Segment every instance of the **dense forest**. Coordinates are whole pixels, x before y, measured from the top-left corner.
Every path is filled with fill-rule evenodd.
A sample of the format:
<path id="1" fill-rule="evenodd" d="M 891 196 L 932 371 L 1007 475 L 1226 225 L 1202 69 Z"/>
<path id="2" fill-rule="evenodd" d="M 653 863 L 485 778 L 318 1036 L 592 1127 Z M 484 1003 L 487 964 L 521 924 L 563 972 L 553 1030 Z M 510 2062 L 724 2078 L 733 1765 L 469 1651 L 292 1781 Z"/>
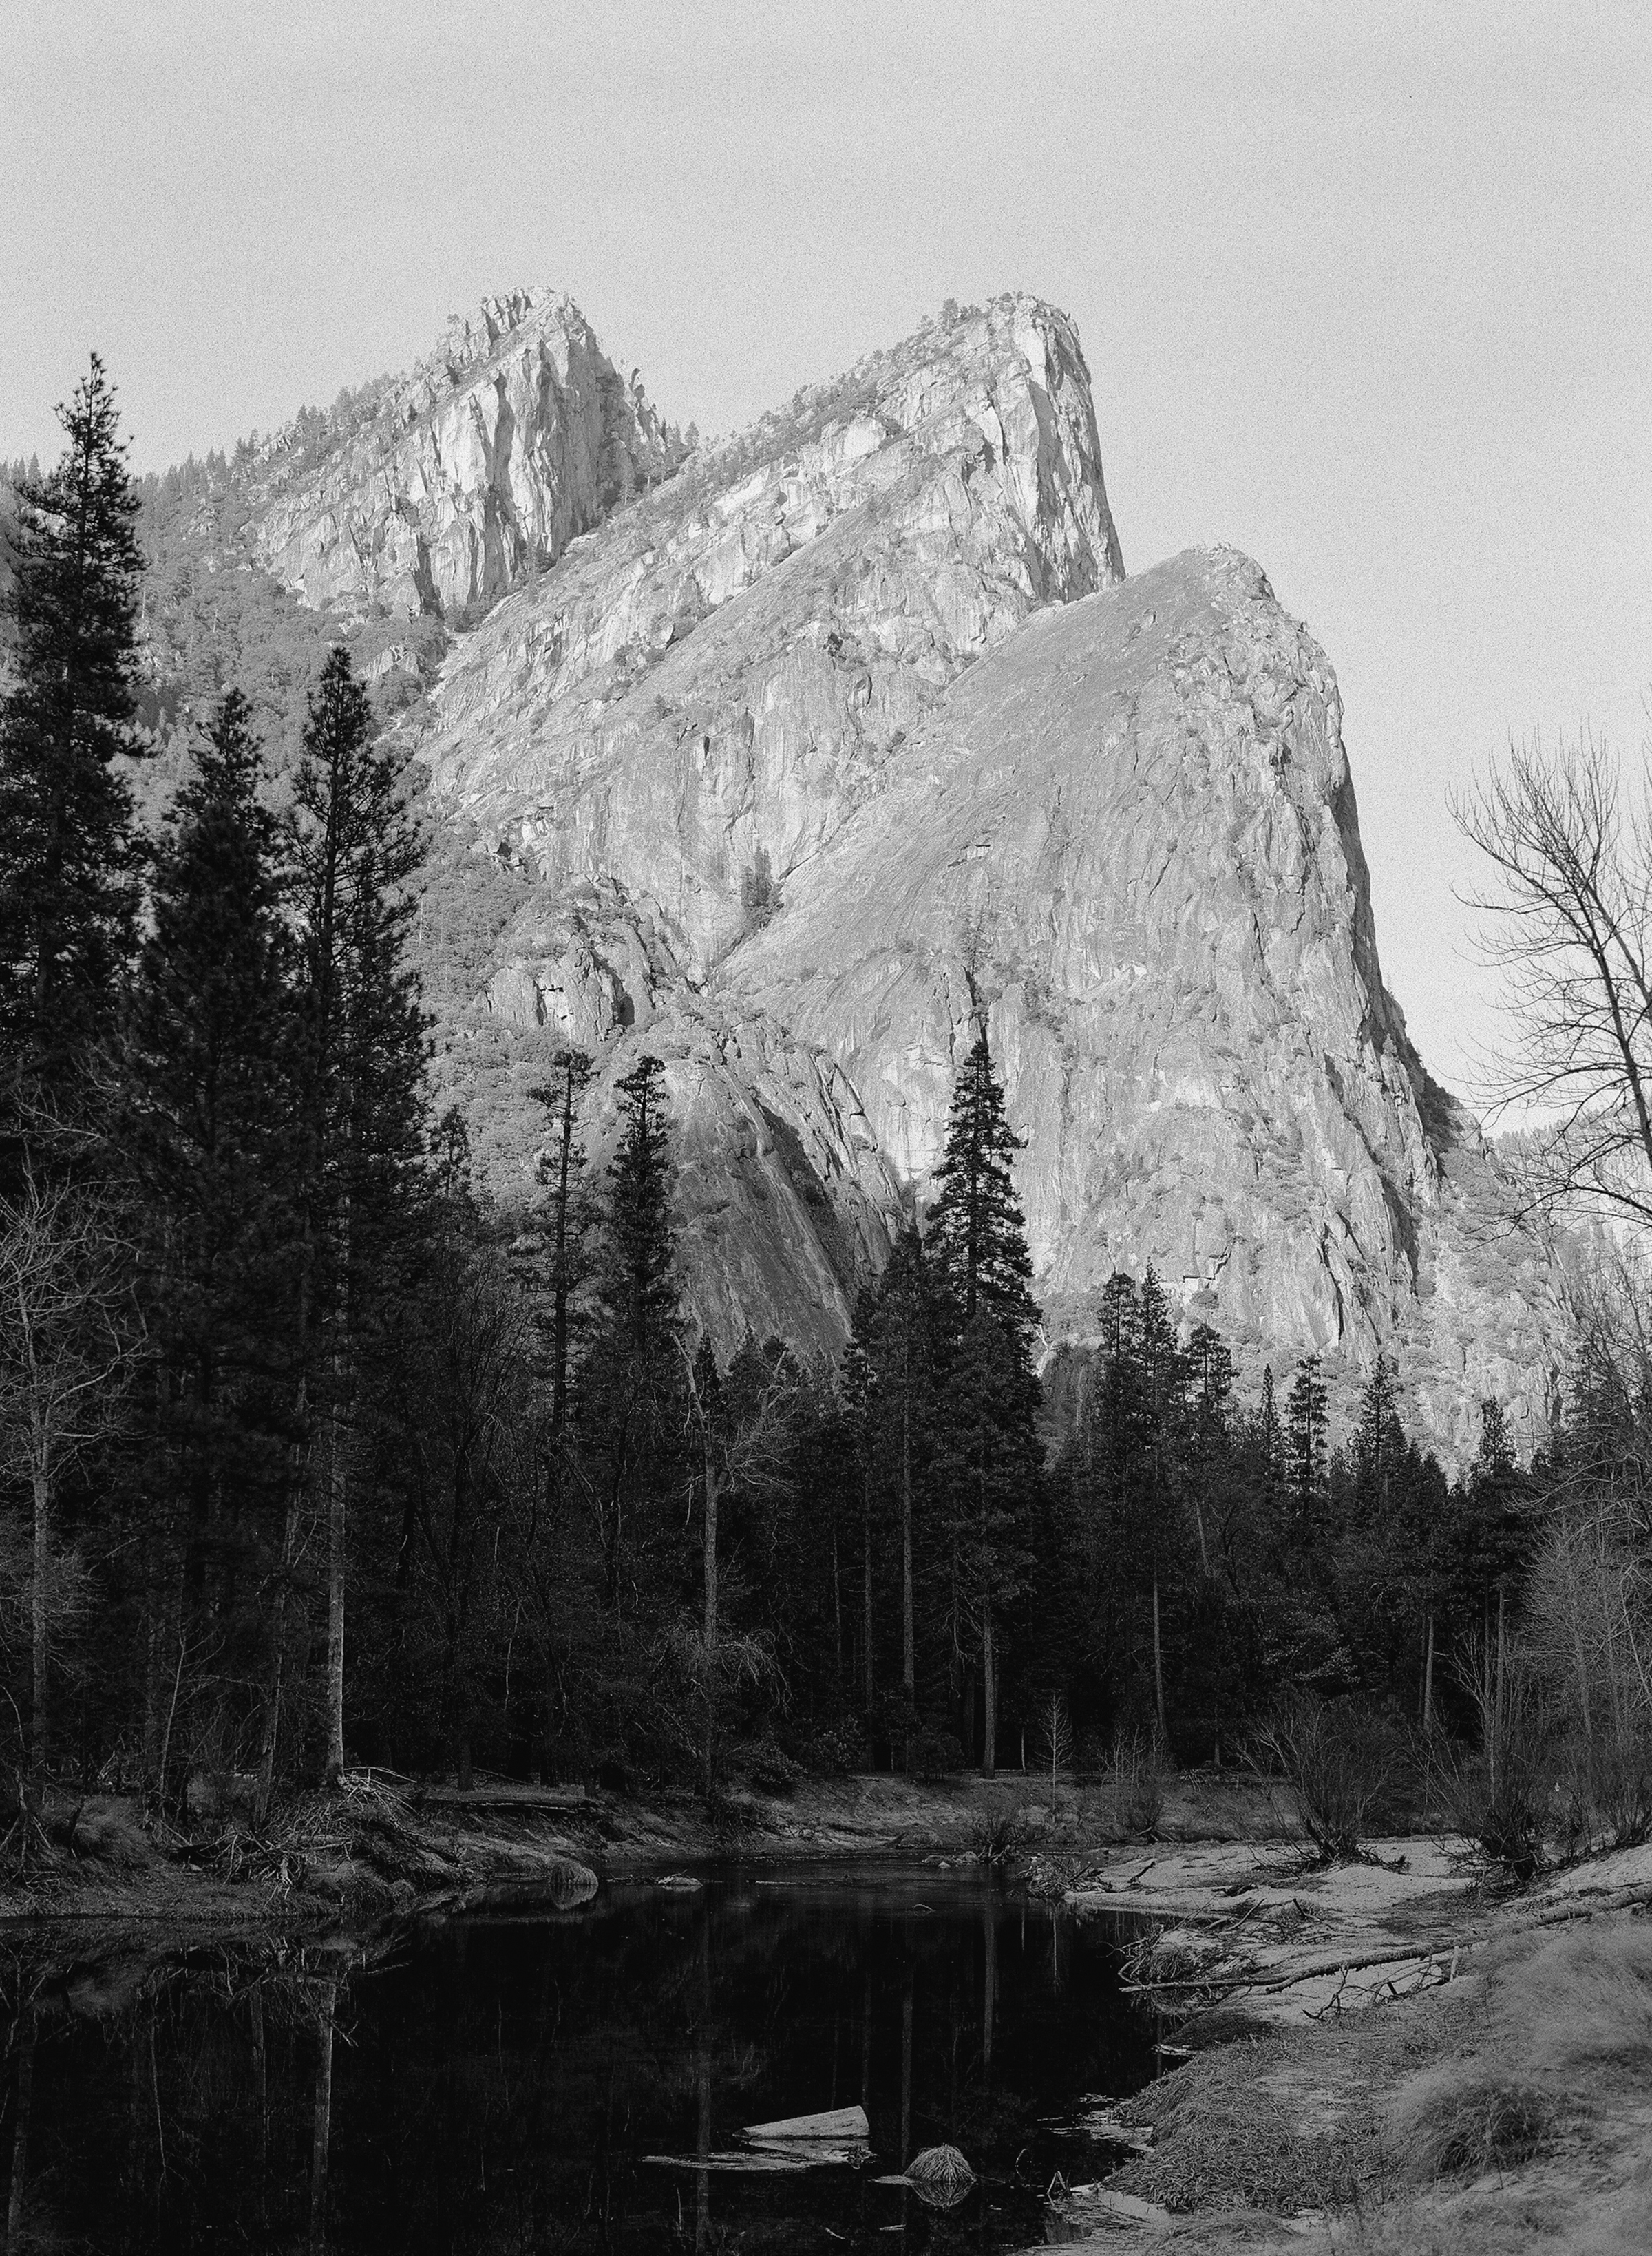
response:
<path id="1" fill-rule="evenodd" d="M 677 1257 L 672 1124 L 663 1066 L 634 1035 L 613 1157 L 587 1159 L 591 1057 L 559 1049 L 539 1082 L 536 1195 L 506 1208 L 477 1188 L 460 1113 L 437 1102 L 414 930 L 433 868 L 412 772 L 362 679 L 362 652 L 262 580 L 215 597 L 200 519 L 234 496 L 222 463 L 193 464 L 140 492 L 126 473 L 111 390 L 97 362 L 67 410 L 61 462 L 10 472 L 3 538 L 8 682 L 0 716 L 0 1413 L 6 1493 L 0 1541 L 6 1771 L 133 1787 L 171 1811 L 237 1795 L 257 1807 L 356 1765 L 638 1784 L 784 1782 L 805 1770 L 1102 1762 L 1121 1743 L 1185 1762 L 1236 1762 L 1301 1703 L 1490 1759 L 1529 1678 L 1585 1753 L 1583 1799 L 1625 1829 L 1652 1818 L 1625 1639 L 1634 1639 L 1649 1399 L 1607 1329 L 1588 1332 L 1561 1418 L 1529 1467 L 1516 1463 L 1498 1403 L 1481 1404 L 1479 1456 L 1455 1480 L 1403 1428 L 1402 1373 L 1377 1357 L 1349 1431 L 1333 1435 L 1318 1359 L 1279 1354 L 1248 1392 L 1219 1334 L 1185 1327 L 1158 1278 L 1114 1275 L 1093 1314 L 1098 1345 L 1035 1364 L 1036 1308 L 1009 1119 L 983 1012 L 962 1044 L 933 1195 L 860 1291 L 853 1336 L 835 1369 L 802 1367 L 780 1343 L 749 1338 L 724 1367 L 694 1324 Z M 299 725 L 270 691 L 299 647 Z"/>

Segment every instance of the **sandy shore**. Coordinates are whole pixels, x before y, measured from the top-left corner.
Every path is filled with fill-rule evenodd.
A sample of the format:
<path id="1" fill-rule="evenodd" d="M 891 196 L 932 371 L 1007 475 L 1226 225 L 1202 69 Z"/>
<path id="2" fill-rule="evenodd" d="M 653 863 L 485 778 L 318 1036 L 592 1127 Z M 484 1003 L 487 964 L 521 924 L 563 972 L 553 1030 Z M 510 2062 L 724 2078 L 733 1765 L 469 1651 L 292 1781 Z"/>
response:
<path id="1" fill-rule="evenodd" d="M 1066 1894 L 1081 1916 L 1149 1915 L 1156 1932 L 1132 1955 L 1143 2006 L 1192 2056 L 1167 2054 L 1167 2074 L 1117 2111 L 1152 2144 L 1123 2170 L 1067 2205 L 1055 2226 L 1077 2245 L 1110 2249 L 1153 2239 L 1192 2251 L 1387 2250 L 1415 2256 L 1512 2256 L 1527 2250 L 1603 2256 L 1652 2246 L 1652 1847 L 1595 1858 L 1515 1895 L 1491 1888 L 1464 1844 L 1447 1838 L 1373 1843 L 1373 1860 L 1311 1872 L 1287 1844 L 1190 1844 L 1109 1859 Z"/>

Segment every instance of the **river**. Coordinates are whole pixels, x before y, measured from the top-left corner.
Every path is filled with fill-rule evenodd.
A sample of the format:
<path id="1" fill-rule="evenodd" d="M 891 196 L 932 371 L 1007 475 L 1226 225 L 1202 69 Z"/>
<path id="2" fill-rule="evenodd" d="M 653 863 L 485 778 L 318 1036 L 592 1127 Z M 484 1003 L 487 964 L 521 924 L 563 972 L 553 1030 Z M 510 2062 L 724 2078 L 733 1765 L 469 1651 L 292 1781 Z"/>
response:
<path id="1" fill-rule="evenodd" d="M 633 2256 L 633 2252 L 1016 2248 L 1043 2238 L 1041 2194 L 1054 2172 L 1093 2177 L 1119 2158 L 1073 2127 L 1084 2102 L 1135 2090 L 1152 2073 L 1151 2033 L 1127 2010 L 1107 1936 L 981 1873 L 880 1868 L 718 1870 L 691 1888 L 615 1879 L 585 1908 L 555 1917 L 448 1921 L 368 1946 L 216 1947 L 158 1961 L 115 1957 L 25 1982 L 8 2028 L 0 2165 L 9 2162 L 11 2245 L 125 2251 L 332 2250 Z M 860 2164 L 755 2172 L 742 2166 L 747 2126 L 854 2105 L 865 2109 L 872 2154 Z M 951 2213 L 931 2212 L 907 2187 L 878 2182 L 940 2141 L 960 2149 L 981 2183 Z"/>

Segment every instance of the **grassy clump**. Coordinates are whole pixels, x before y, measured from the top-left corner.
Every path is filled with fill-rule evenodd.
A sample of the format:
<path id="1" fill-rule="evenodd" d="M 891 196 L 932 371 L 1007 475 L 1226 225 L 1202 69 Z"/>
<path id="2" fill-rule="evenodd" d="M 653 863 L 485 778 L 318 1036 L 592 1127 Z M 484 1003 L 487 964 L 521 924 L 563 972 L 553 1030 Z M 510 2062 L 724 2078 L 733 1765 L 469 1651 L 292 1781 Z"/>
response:
<path id="1" fill-rule="evenodd" d="M 1422 2182 L 1454 2176 L 1474 2176 L 1522 2163 L 1538 2152 L 1554 2124 L 1553 2104 L 1535 2085 L 1471 2059 L 1447 2061 L 1412 2082 L 1389 2119 L 1388 2140 L 1406 2175 Z"/>
<path id="2" fill-rule="evenodd" d="M 1302 2209 L 1347 2207 L 1364 2196 L 1378 2175 L 1378 2119 L 1362 2091 L 1351 2093 L 1345 2104 L 1307 2118 L 1290 2096 L 1290 2076 L 1304 2050 L 1303 2039 L 1267 2036 L 1232 2043 L 1199 2057 L 1140 2095 L 1122 2113 L 1156 2126 L 1156 2149 L 1108 2182 L 1176 2211 L 1250 2209 L 1287 2215 Z"/>

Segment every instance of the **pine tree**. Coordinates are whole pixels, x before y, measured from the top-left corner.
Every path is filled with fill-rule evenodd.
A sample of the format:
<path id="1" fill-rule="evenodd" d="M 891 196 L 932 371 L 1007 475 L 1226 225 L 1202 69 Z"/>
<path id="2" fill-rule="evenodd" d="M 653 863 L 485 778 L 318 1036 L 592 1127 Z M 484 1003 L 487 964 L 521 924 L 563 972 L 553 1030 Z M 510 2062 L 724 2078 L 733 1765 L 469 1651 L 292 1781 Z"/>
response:
<path id="1" fill-rule="evenodd" d="M 1327 1418 L 1326 1396 L 1318 1356 L 1311 1354 L 1302 1360 L 1287 1400 L 1284 1430 L 1285 1478 L 1297 1540 L 1310 1545 L 1318 1532 L 1326 1468 Z"/>
<path id="2" fill-rule="evenodd" d="M 1025 1540 L 1043 1462 L 1035 1428 L 1039 1392 L 1030 1347 L 1040 1316 L 1030 1288 L 1031 1261 L 1009 1166 L 1021 1142 L 1009 1129 L 982 1019 L 971 1050 L 956 1077 L 943 1155 L 935 1173 L 940 1192 L 930 1217 L 928 1244 L 958 1311 L 949 1382 L 954 1409 L 953 1521 L 965 1602 L 981 1639 L 983 1703 L 983 1769 L 995 1770 L 999 1624 L 1018 1593 L 1026 1569 Z"/>
<path id="3" fill-rule="evenodd" d="M 1174 1551 L 1167 1557 L 1163 1529 L 1179 1507 L 1188 1363 L 1178 1343 L 1167 1299 L 1150 1264 L 1142 1283 L 1135 1343 L 1136 1388 L 1148 1492 L 1145 1499 L 1151 1582 L 1151 1624 L 1156 1716 L 1162 1739 L 1168 1733 L 1163 1652 L 1163 1588 Z"/>
<path id="4" fill-rule="evenodd" d="M 902 1689 L 909 1736 L 917 1704 L 916 1566 L 918 1524 L 927 1491 L 931 1456 L 937 1362 L 935 1281 L 919 1230 L 910 1225 L 899 1234 L 880 1278 L 860 1295 L 846 1365 L 855 1409 L 861 1468 L 866 1642 L 869 1657 L 873 1565 L 871 1499 L 874 1490 L 893 1494 L 900 1536 L 900 1589 Z M 868 1708 L 874 1696 L 868 1674 L 866 1695 Z"/>
<path id="5" fill-rule="evenodd" d="M 598 1462 L 594 1484 L 607 1602 L 617 1621 L 657 1523 L 664 1522 L 664 1498 L 681 1468 L 685 1435 L 673 1164 L 663 1063 L 647 1053 L 617 1085 L 622 1133 L 608 1169 L 605 1264 L 601 1286 L 606 1316 L 587 1355 L 583 1422 L 586 1438 Z"/>
<path id="6" fill-rule="evenodd" d="M 608 1170 L 612 1252 L 610 1276 L 620 1327 L 629 1352 L 640 1363 L 649 1363 L 671 1343 L 678 1303 L 672 1197 L 673 1180 L 662 1062 L 647 1053 L 617 1086 L 622 1123 L 621 1139 Z"/>
<path id="7" fill-rule="evenodd" d="M 282 859 L 275 820 L 259 800 L 260 762 L 244 697 L 229 693 L 180 791 L 154 870 L 151 933 L 141 952 L 131 1019 L 135 1117 L 127 1146 L 138 1171 L 151 1273 L 151 1330 L 166 1381 L 157 1435 L 158 1502 L 165 1508 L 172 1466 L 181 1466 L 188 1512 L 182 1564 L 183 1593 L 215 1624 L 218 1641 L 257 1637 L 255 1568 L 284 1477 L 296 1258 L 296 1121 L 286 1070 L 292 1028 L 288 951 L 281 917 Z M 254 1654 L 245 1649 L 221 1674 L 245 1681 L 254 1674 Z M 158 1689 L 151 1684 L 145 1743 L 153 1756 Z M 189 1643 L 187 1623 L 167 1630 L 167 1650 Z"/>
<path id="8" fill-rule="evenodd" d="M 1385 1512 L 1388 1501 L 1389 1480 L 1396 1455 L 1404 1444 L 1395 1415 L 1395 1371 L 1385 1353 L 1380 1350 L 1362 1392 L 1353 1452 L 1357 1505 L 1367 1520 Z"/>
<path id="9" fill-rule="evenodd" d="M 61 462 L 46 479 L 26 478 L 19 487 L 14 583 L 5 601 L 16 627 L 15 682 L 0 706 L 0 1041 L 48 1103 L 62 1103 L 77 1050 L 108 1026 L 117 980 L 133 949 L 139 859 L 129 789 L 114 760 L 133 749 L 131 674 L 141 557 L 133 525 L 138 504 L 126 473 L 113 392 L 96 355 L 68 406 L 57 411 L 68 441 Z"/>
<path id="10" fill-rule="evenodd" d="M 539 1181 L 548 1195 L 547 1244 L 552 1298 L 552 1398 L 549 1445 L 551 1479 L 559 1484 L 567 1432 L 576 1294 L 587 1273 L 587 1217 L 582 1195 L 586 1156 L 579 1133 L 579 1114 L 594 1068 L 587 1052 L 573 1047 L 559 1048 L 552 1061 L 551 1078 L 530 1092 L 545 1109 L 552 1143 L 539 1162 Z"/>
<path id="11" fill-rule="evenodd" d="M 992 1062 L 985 1019 L 981 1019 L 971 1050 L 956 1075 L 943 1155 L 934 1173 L 939 1192 L 929 1216 L 928 1241 L 946 1275 L 967 1326 L 981 1310 L 1024 1347 L 1037 1327 L 1039 1314 L 1030 1291 L 1031 1262 L 1025 1235 L 1025 1220 L 1015 1193 L 1010 1164 L 1023 1145 L 1010 1128 L 1005 1114 L 1003 1089 Z"/>
<path id="12" fill-rule="evenodd" d="M 327 1505 L 327 1646 L 324 1776 L 335 1779 L 343 1763 L 344 1642 L 350 1421 L 362 1356 L 390 1307 L 418 1214 L 425 1110 L 425 1019 L 405 952 L 421 848 L 391 758 L 374 747 L 371 709 L 341 645 L 331 651 L 310 703 L 296 793 L 296 893 L 300 962 L 296 1060 L 302 1110 L 305 1247 L 299 1317 L 306 1381 L 319 1399 Z"/>

